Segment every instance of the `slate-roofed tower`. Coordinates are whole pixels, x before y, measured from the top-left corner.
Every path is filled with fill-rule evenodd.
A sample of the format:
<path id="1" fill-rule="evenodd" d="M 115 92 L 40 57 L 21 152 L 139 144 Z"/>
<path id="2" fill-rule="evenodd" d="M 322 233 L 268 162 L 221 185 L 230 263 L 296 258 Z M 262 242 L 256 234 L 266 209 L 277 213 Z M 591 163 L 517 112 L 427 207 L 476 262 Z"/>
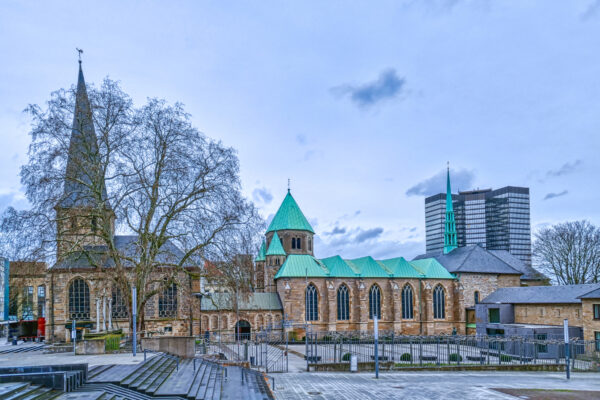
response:
<path id="1" fill-rule="evenodd" d="M 445 219 L 444 240 L 444 254 L 448 253 L 457 247 L 457 238 L 452 198 L 450 180 L 449 168 L 448 166 L 447 175 L 447 182 L 446 205 Z"/>
<path id="2" fill-rule="evenodd" d="M 79 66 L 75 108 L 64 180 L 64 190 L 61 198 L 55 207 L 57 220 L 57 256 L 59 260 L 67 253 L 87 245 L 101 244 L 101 235 L 105 232 L 114 235 L 114 213 L 109 205 L 104 176 L 104 171 L 94 126 L 91 106 L 88 96 L 80 59 Z"/>
<path id="3" fill-rule="evenodd" d="M 265 272 L 264 273 L 265 291 L 270 292 L 276 291 L 275 283 L 273 278 L 277 273 L 280 267 L 285 261 L 288 255 L 293 254 L 313 255 L 313 241 L 314 231 L 310 224 L 300 209 L 289 189 L 283 201 L 268 228 L 266 234 Z"/>

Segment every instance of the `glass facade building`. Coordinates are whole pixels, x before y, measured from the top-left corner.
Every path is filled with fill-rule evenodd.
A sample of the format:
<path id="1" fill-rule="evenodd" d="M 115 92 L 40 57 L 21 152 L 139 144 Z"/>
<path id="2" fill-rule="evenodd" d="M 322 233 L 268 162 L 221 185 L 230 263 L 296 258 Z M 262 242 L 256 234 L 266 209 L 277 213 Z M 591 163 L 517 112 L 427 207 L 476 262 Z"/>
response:
<path id="1" fill-rule="evenodd" d="M 480 244 L 491 250 L 506 250 L 521 260 L 527 265 L 531 266 L 531 240 L 529 188 L 507 186 L 503 188 L 495 190 L 490 189 L 461 192 L 452 195 L 457 235 L 458 247 L 476 244 Z M 432 252 L 442 251 L 444 246 L 445 192 L 425 198 L 426 237 L 426 252 Z"/>

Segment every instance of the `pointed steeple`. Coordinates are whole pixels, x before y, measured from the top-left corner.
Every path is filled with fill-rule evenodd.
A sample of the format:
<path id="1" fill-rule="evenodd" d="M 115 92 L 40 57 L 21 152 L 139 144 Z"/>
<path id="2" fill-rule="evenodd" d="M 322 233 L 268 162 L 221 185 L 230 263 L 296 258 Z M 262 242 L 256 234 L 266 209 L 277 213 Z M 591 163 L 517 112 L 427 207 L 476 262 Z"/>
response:
<path id="1" fill-rule="evenodd" d="M 289 189 L 282 203 L 270 224 L 266 232 L 285 230 L 299 230 L 314 233 L 314 231 L 291 194 Z"/>
<path id="2" fill-rule="evenodd" d="M 445 255 L 450 252 L 457 247 L 457 239 L 455 223 L 455 218 L 453 208 L 450 179 L 449 168 L 448 164 L 447 175 L 447 182 L 446 205 L 445 219 L 444 242 L 444 249 L 443 251 Z"/>
<path id="3" fill-rule="evenodd" d="M 260 247 L 258 256 L 256 257 L 255 262 L 265 261 L 266 251 L 266 242 L 263 240 Z"/>
<path id="4" fill-rule="evenodd" d="M 96 134 L 95 133 L 91 107 L 82 70 L 81 61 L 79 59 L 79 67 L 74 116 L 71 133 L 64 188 L 64 196 L 59 205 L 63 208 L 80 207 L 93 207 L 97 205 L 98 197 L 97 193 L 100 193 L 102 201 L 106 201 L 107 197 Z M 105 202 L 104 207 L 110 207 Z"/>
<path id="5" fill-rule="evenodd" d="M 266 253 L 267 256 L 283 255 L 283 256 L 287 255 L 283 247 L 280 239 L 277 233 L 278 232 L 275 232 L 271 240 L 271 242 Z"/>

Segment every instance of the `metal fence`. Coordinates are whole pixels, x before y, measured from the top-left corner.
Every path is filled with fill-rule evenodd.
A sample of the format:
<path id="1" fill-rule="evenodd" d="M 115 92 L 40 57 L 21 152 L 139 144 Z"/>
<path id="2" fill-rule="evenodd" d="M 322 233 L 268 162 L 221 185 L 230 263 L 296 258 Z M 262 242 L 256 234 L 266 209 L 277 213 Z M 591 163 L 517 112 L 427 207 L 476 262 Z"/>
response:
<path id="1" fill-rule="evenodd" d="M 396 336 L 392 334 L 378 337 L 378 361 L 392 363 L 394 368 L 422 366 L 429 367 L 471 365 L 565 365 L 565 343 L 557 340 L 536 340 L 532 338 L 517 337 L 513 338 L 478 336 Z M 352 355 L 356 356 L 359 363 L 375 362 L 375 341 L 372 335 L 362 333 L 310 332 L 306 335 L 306 343 L 292 346 L 296 351 L 303 351 L 308 365 L 349 363 Z M 598 370 L 600 358 L 600 342 L 592 341 L 572 340 L 569 345 L 571 368 L 575 370 Z"/>
<path id="2" fill-rule="evenodd" d="M 258 370 L 266 372 L 288 372 L 288 334 L 281 331 L 261 331 L 244 334 L 235 335 L 237 334 L 215 332 L 207 337 L 197 340 L 196 345 L 196 353 L 201 354 L 219 354 L 226 359 L 236 361 L 245 361 L 249 362 L 251 367 Z"/>

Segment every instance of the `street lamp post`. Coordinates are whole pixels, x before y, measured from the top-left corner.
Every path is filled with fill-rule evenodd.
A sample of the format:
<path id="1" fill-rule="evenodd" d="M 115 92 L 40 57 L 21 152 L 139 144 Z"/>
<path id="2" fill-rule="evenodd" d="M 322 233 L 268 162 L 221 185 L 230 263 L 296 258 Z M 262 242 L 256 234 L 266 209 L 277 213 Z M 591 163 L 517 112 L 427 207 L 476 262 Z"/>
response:
<path id="1" fill-rule="evenodd" d="M 132 286 L 132 312 L 133 332 L 133 336 L 132 347 L 133 355 L 135 358 L 137 351 L 137 333 L 136 331 L 137 327 L 137 323 L 136 319 L 137 315 L 137 290 L 136 285 Z"/>

